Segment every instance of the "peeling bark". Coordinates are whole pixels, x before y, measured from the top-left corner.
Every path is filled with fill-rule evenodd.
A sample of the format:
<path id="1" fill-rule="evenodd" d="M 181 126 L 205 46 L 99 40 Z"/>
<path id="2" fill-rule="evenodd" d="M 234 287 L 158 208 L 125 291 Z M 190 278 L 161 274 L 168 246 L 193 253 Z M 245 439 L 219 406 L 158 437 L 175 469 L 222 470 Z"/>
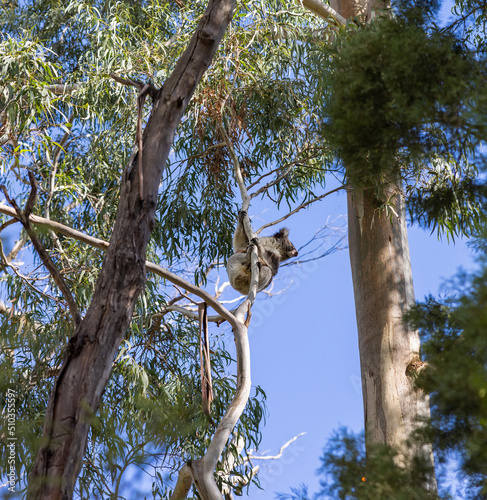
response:
<path id="1" fill-rule="evenodd" d="M 233 13 L 235 0 L 210 0 L 207 8 L 188 47 L 179 60 L 175 69 L 155 98 L 152 114 L 143 135 L 143 191 L 139 189 L 138 163 L 137 154 L 123 175 L 121 192 L 115 225 L 91 305 L 68 345 L 62 367 L 51 394 L 45 417 L 43 443 L 37 455 L 29 480 L 28 500 L 72 499 L 74 487 L 82 466 L 91 420 L 99 405 L 101 397 L 109 377 L 115 355 L 131 320 L 136 301 L 145 284 L 145 251 L 153 226 L 159 184 L 177 126 L 198 83 L 210 63 Z M 144 200 L 140 199 L 140 192 L 144 192 Z"/>

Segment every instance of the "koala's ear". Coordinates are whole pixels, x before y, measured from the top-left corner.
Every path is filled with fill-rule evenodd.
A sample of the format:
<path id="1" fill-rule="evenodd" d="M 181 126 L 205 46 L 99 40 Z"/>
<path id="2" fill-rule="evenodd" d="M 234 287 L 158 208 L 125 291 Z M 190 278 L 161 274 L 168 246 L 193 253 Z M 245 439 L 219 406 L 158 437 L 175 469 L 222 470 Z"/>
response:
<path id="1" fill-rule="evenodd" d="M 288 238 L 289 232 L 290 231 L 286 228 L 281 228 L 274 236 L 274 237 L 281 238 Z"/>

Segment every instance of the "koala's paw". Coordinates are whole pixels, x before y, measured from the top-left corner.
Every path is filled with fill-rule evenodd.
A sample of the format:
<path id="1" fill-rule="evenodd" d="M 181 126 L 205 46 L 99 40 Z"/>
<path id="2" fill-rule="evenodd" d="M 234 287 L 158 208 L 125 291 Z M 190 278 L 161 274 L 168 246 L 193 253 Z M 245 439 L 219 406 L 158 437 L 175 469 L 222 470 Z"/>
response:
<path id="1" fill-rule="evenodd" d="M 247 212 L 243 210 L 240 210 L 238 214 L 239 220 L 242 221 L 243 221 L 243 219 L 247 216 Z"/>
<path id="2" fill-rule="evenodd" d="M 250 243 L 253 245 L 258 246 L 258 239 L 259 238 L 255 237 L 251 239 Z"/>

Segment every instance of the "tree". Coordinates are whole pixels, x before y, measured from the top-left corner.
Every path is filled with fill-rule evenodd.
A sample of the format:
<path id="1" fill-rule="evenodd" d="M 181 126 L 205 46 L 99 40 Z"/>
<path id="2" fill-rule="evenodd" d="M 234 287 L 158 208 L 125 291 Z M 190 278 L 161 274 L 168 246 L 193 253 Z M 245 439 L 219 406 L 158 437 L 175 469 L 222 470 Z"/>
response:
<path id="1" fill-rule="evenodd" d="M 353 190 L 349 191 L 349 238 L 357 311 L 366 415 L 367 460 L 357 439 L 346 434 L 332 440 L 324 459 L 323 473 L 333 476 L 316 498 L 335 493 L 341 498 L 370 498 L 386 494 L 388 498 L 401 498 L 406 492 L 404 484 L 417 488 L 417 478 L 424 480 L 426 471 L 432 477 L 432 462 L 418 466 L 417 450 L 431 450 L 432 439 L 424 435 L 417 439 L 417 434 L 428 414 L 427 407 L 421 403 L 421 394 L 432 392 L 438 401 L 450 400 L 452 392 L 462 400 L 466 392 L 451 391 L 451 365 L 447 374 L 434 368 L 423 371 L 430 384 L 420 383 L 421 393 L 416 390 L 415 379 L 426 365 L 413 354 L 419 354 L 418 322 L 402 323 L 404 314 L 413 304 L 403 202 L 400 197 L 404 196 L 414 218 L 453 237 L 457 234 L 476 234 L 485 219 L 483 200 L 484 187 L 478 177 L 478 166 L 483 161 L 478 149 L 485 132 L 485 122 L 475 111 L 485 101 L 482 93 L 475 95 L 482 84 L 484 63 L 482 44 L 472 47 L 472 26 L 480 26 L 484 15 L 480 6 L 471 5 L 462 20 L 469 27 L 464 39 L 453 35 L 457 20 L 446 30 L 426 25 L 429 16 L 417 9 L 401 8 L 392 21 L 386 18 L 372 23 L 370 28 L 354 32 L 340 44 L 328 71 L 332 73 L 321 115 L 324 120 L 324 135 L 342 161 Z M 452 421 L 444 404 L 435 407 L 435 415 L 444 424 L 435 426 L 439 448 L 449 446 L 441 442 L 452 428 L 444 423 Z M 429 498 L 431 493 L 420 488 L 417 492 L 407 491 L 406 497 Z M 410 470 L 397 470 L 397 464 L 404 464 L 403 453 L 410 453 Z M 303 489 L 283 498 L 308 498 L 307 490 Z M 423 329 L 430 330 L 435 309 L 421 324 Z M 432 383 L 435 374 L 449 380 L 448 386 Z M 409 396 L 414 401 L 411 414 L 407 409 Z M 364 6 L 356 14 L 371 12 Z M 468 444 L 461 454 L 469 455 Z M 398 386 L 406 390 L 399 397 Z M 459 350 L 457 359 L 466 359 Z M 406 476 L 414 471 L 414 481 Z M 481 436 L 475 446 L 481 446 Z M 478 419 L 475 413 L 468 418 Z"/>
<path id="2" fill-rule="evenodd" d="M 346 155 L 341 155 L 353 189 L 348 191 L 348 207 L 349 243 L 359 340 L 366 435 L 370 443 L 383 443 L 402 451 L 405 465 L 413 459 L 405 445 L 415 427 L 418 418 L 426 418 L 429 413 L 427 396 L 415 390 L 411 377 L 412 367 L 419 363 L 419 335 L 402 322 L 402 316 L 414 302 L 414 294 L 406 228 L 405 210 L 401 199 L 402 187 L 397 175 L 389 174 L 386 186 L 383 179 L 358 177 L 351 172 L 353 166 Z M 368 2 L 337 2 L 332 5 L 346 18 L 356 17 L 365 21 L 370 20 L 373 10 L 387 7 L 385 3 Z M 364 150 L 359 150 L 360 161 L 369 163 L 372 170 L 377 169 L 376 160 L 368 154 L 374 147 L 371 143 L 362 145 Z M 378 210 L 387 199 L 395 208 L 395 218 L 379 215 Z M 385 186 L 383 195 L 378 197 L 375 188 L 367 187 L 371 180 L 372 185 Z M 368 107 L 366 87 L 364 93 L 365 103 L 357 103 L 359 107 Z M 430 456 L 432 461 L 432 450 L 427 448 L 422 451 Z M 432 477 L 431 488 L 436 488 Z M 412 450 L 413 456 L 421 450 Z M 373 113 L 377 110 L 367 109 Z"/>
<path id="3" fill-rule="evenodd" d="M 42 261 L 54 275 L 47 289 L 38 288 L 47 276 L 37 271 L 28 279 L 10 262 L 21 243 L 3 258 L 5 286 L 16 307 L 2 307 L 9 319 L 2 327 L 9 342 L 4 348 L 3 365 L 25 394 L 33 387 L 46 383 L 22 408 L 26 426 L 40 434 L 40 422 L 46 412 L 46 437 L 56 430 L 51 424 L 59 409 L 81 416 L 71 424 L 80 431 L 79 439 L 70 433 L 58 435 L 68 451 L 73 442 L 73 461 L 59 460 L 67 469 L 64 484 L 48 483 L 56 496 L 62 488 L 68 497 L 74 487 L 86 444 L 85 464 L 77 487 L 81 495 L 120 495 L 121 474 L 132 463 L 168 464 L 181 472 L 173 497 L 185 497 L 194 481 L 201 498 L 214 498 L 241 490 L 256 474 L 244 450 L 258 444 L 262 394 L 258 388 L 227 443 L 249 392 L 248 362 L 244 316 L 256 295 L 252 295 L 233 313 L 217 302 L 225 287 L 216 286 L 213 296 L 203 289 L 230 251 L 231 230 L 240 204 L 234 192 L 237 185 L 245 209 L 259 195 L 278 206 L 288 207 L 288 214 L 259 228 L 255 234 L 330 194 L 325 191 L 325 173 L 344 174 L 335 159 L 343 154 L 335 142 L 323 140 L 323 90 L 329 82 L 324 61 L 340 62 L 329 42 L 368 33 L 366 25 L 343 32 L 331 26 L 316 32 L 316 19 L 296 5 L 271 2 L 265 7 L 250 1 L 242 5 L 194 96 L 178 129 L 174 129 L 216 45 L 196 61 L 188 55 L 206 41 L 197 25 L 206 3 L 73 3 L 66 7 L 44 2 L 22 5 L 4 5 L 5 49 L 2 67 L 5 77 L 2 118 L 6 195 L 27 201 L 27 214 L 2 205 L 6 226 L 22 218 L 25 226 L 45 227 L 35 248 L 46 248 L 57 266 Z M 214 400 L 208 413 L 210 393 L 204 366 L 199 376 L 194 360 L 200 356 L 195 326 L 201 299 L 218 313 L 208 318 L 218 324 L 225 318 L 232 326 L 239 345 L 239 370 L 235 382 L 225 371 L 230 358 L 221 341 L 212 345 Z M 99 324 L 114 333 L 106 354 L 87 360 L 102 346 L 93 340 Z M 52 462 L 47 441 L 42 448 L 32 477 L 45 474 Z M 84 321 L 99 314 L 90 331 L 72 336 L 79 309 Z M 197 78 L 178 78 L 186 57 L 198 67 Z M 341 16 L 315 2 L 315 10 L 335 24 L 345 23 Z M 106 250 L 108 235 L 113 234 L 102 273 L 97 273 L 102 258 L 86 244 Z M 44 218 L 29 217 L 35 184 L 40 192 L 36 209 L 43 211 Z M 189 85 L 176 102 L 170 99 L 175 80 Z M 166 495 L 164 478 L 157 472 L 154 495 Z M 156 124 L 169 105 L 178 110 L 169 114 L 167 129 Z M 93 380 L 93 398 L 82 401 L 85 380 Z M 25 463 L 30 463 L 39 443 L 25 444 Z M 79 363 L 93 377 L 67 376 Z M 145 252 L 149 261 L 145 267 L 158 276 L 144 283 Z M 64 390 L 71 407 L 57 405 Z M 101 299 L 113 281 L 118 291 Z M 175 294 L 164 287 L 166 281 L 177 285 Z M 53 389 L 52 402 L 45 413 L 47 394 Z M 104 467 L 110 472 L 111 484 L 105 482 Z M 146 104 L 145 93 L 154 100 L 153 107 Z M 25 170 L 36 175 L 26 183 Z M 383 227 L 391 228 L 387 218 L 381 217 Z M 61 292 L 63 280 L 72 292 Z M 349 164 L 345 175 L 353 179 Z M 122 175 L 120 165 L 130 165 Z M 38 40 L 49 40 L 49 49 Z M 219 39 L 224 21 L 218 25 Z M 219 425 L 214 433 L 211 421 Z"/>
<path id="4" fill-rule="evenodd" d="M 231 3 L 210 3 L 204 16 L 202 2 L 186 8 L 171 4 L 73 3 L 65 7 L 45 2 L 21 5 L 3 4 L 6 37 L 3 42 L 2 135 L 5 196 L 11 206 L 1 204 L 5 220 L 2 229 L 20 220 L 36 251 L 35 264 L 43 263 L 52 276 L 36 271 L 26 278 L 11 261 L 27 239 L 22 238 L 9 253 L 2 253 L 5 287 L 14 306 L 1 306 L 8 319 L 3 325 L 3 383 L 8 395 L 14 380 L 22 401 L 23 437 L 33 431 L 37 439 L 19 445 L 25 466 L 18 464 L 14 476 L 25 475 L 31 462 L 29 498 L 70 498 L 75 488 L 80 496 L 120 495 L 122 473 L 131 463 L 156 462 L 166 455 L 174 468 L 182 467 L 173 497 L 185 496 L 194 481 L 202 498 L 214 498 L 249 483 L 254 469 L 240 458 L 242 435 L 248 444 L 258 444 L 262 407 L 258 399 L 251 400 L 237 427 L 233 429 L 244 408 L 250 387 L 244 316 L 256 292 L 232 314 L 211 295 L 184 279 L 185 260 L 194 266 L 197 283 L 204 283 L 219 256 L 228 254 L 230 231 L 236 212 L 231 185 L 240 171 L 260 183 L 250 196 L 254 197 L 288 183 L 284 196 L 293 199 L 293 189 L 307 190 L 306 198 L 294 211 L 317 199 L 308 186 L 323 175 L 306 166 L 321 163 L 322 151 L 312 147 L 295 99 L 267 124 L 254 125 L 253 135 L 264 141 L 283 136 L 283 124 L 295 142 L 256 148 L 251 159 L 242 148 L 246 103 L 255 115 L 283 94 L 271 86 L 267 70 L 251 61 L 271 57 L 272 68 L 289 55 L 257 15 L 253 21 L 262 36 L 270 38 L 273 51 L 263 52 L 257 43 L 237 72 L 241 102 L 225 91 L 228 84 L 228 53 L 223 51 L 207 83 L 195 96 L 188 118 L 181 123 L 160 197 L 157 193 L 175 130 L 198 81 L 215 52 L 233 8 Z M 204 373 L 200 385 L 192 358 L 198 349 L 188 291 L 214 307 L 219 316 L 214 321 L 229 320 L 237 340 L 238 372 L 236 382 L 223 375 L 230 355 L 219 347 L 212 366 L 219 390 L 213 403 L 210 421 L 201 412 L 201 402 L 207 397 Z M 251 4 L 243 6 L 233 31 L 225 41 L 236 54 L 254 42 L 257 32 L 249 29 L 247 15 L 255 10 Z M 163 292 L 163 279 L 187 290 L 173 297 Z M 146 94 L 154 101 L 142 136 L 141 126 Z M 213 472 L 232 429 L 235 435 L 220 463 L 216 487 Z M 151 259 L 179 269 L 180 276 L 145 260 L 146 252 Z M 258 78 L 259 85 L 248 98 L 244 85 Z M 145 268 L 163 278 L 145 283 Z M 87 245 L 107 251 L 103 262 Z M 246 208 L 249 202 L 241 177 L 238 182 Z M 188 166 L 174 181 L 181 157 Z M 161 474 L 154 493 L 165 494 Z M 292 96 L 291 80 L 283 82 L 283 88 Z M 275 157 L 287 164 L 269 168 Z M 157 346 L 160 342 L 170 344 L 162 354 Z M 84 456 L 83 476 L 75 487 Z M 160 89 L 149 82 L 166 80 Z M 38 286 L 48 277 L 49 285 L 42 290 Z M 212 418 L 219 424 L 213 437 Z M 44 217 L 32 215 L 33 210 L 42 210 Z M 127 165 L 120 183 L 121 165 Z M 173 311 L 190 318 L 182 321 Z M 38 41 L 49 40 L 50 49 Z M 295 143 L 300 146 L 289 156 Z"/>
<path id="5" fill-rule="evenodd" d="M 472 164 L 473 155 L 483 135 L 484 122 L 473 117 L 479 101 L 473 96 L 478 85 L 479 65 L 471 51 L 460 49 L 457 39 L 446 32 L 425 28 L 430 12 L 415 8 L 399 8 L 394 19 L 384 17 L 344 39 L 334 56 L 322 113 L 324 135 L 342 162 L 349 184 L 349 242 L 359 336 L 365 415 L 366 439 L 373 443 L 385 443 L 399 450 L 411 461 L 417 453 L 426 453 L 432 461 L 431 446 L 406 447 L 406 443 L 420 421 L 429 415 L 427 396 L 414 388 L 414 375 L 422 365 L 419 355 L 419 335 L 402 321 L 404 313 L 415 303 L 407 240 L 403 183 L 407 184 L 407 191 L 418 199 L 424 190 L 414 193 L 418 182 L 430 176 L 430 189 L 436 176 L 443 179 L 429 191 L 432 198 L 449 191 L 452 200 L 435 200 L 444 212 L 432 214 L 432 206 L 428 207 L 430 222 L 462 232 L 478 228 L 481 212 L 474 178 L 476 169 Z M 364 2 L 340 2 L 335 8 L 352 9 L 355 16 L 367 20 L 380 5 Z M 460 184 L 470 196 L 454 196 Z M 449 185 L 449 168 L 454 169 L 456 181 Z M 464 74 L 472 78 L 465 82 Z M 432 476 L 431 489 L 435 488 Z"/>

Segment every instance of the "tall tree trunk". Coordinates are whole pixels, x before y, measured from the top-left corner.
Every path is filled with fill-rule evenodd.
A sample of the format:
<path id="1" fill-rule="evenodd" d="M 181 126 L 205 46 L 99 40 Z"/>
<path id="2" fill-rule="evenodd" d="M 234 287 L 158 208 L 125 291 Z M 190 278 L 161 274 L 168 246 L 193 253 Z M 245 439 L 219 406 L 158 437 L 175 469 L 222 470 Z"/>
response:
<path id="1" fill-rule="evenodd" d="M 417 428 L 417 419 L 429 417 L 429 404 L 428 397 L 416 389 L 411 376 L 421 364 L 419 357 L 420 342 L 418 332 L 410 329 L 402 320 L 403 315 L 414 302 L 414 295 L 404 206 L 401 184 L 392 183 L 391 193 L 395 195 L 395 208 L 397 215 L 391 218 L 377 211 L 378 204 L 370 190 L 353 189 L 348 192 L 348 220 L 349 246 L 358 330 L 365 420 L 366 443 L 384 443 L 395 447 L 401 452 L 406 464 L 411 455 L 420 452 L 434 465 L 431 446 L 422 446 L 420 450 L 413 448 L 407 450 L 405 444 L 411 432 Z M 331 0 L 331 6 L 344 17 L 356 16 L 369 21 L 375 9 L 387 7 L 387 2 L 375 0 Z M 429 488 L 436 490 L 435 477 L 430 477 Z"/>
<path id="2" fill-rule="evenodd" d="M 370 191 L 355 189 L 348 192 L 348 224 L 350 256 L 359 340 L 366 434 L 368 442 L 385 443 L 402 450 L 410 434 L 417 426 L 417 417 L 429 417 L 428 398 L 415 388 L 412 376 L 421 363 L 419 359 L 420 342 L 418 332 L 409 328 L 402 320 L 403 315 L 414 302 L 414 295 L 405 216 L 404 203 L 399 188 L 395 197 L 395 209 L 397 216 L 390 217 L 377 211 L 378 204 Z"/>
<path id="3" fill-rule="evenodd" d="M 92 416 L 98 409 L 101 397 L 109 377 L 116 352 L 130 323 L 135 304 L 145 284 L 145 251 L 153 226 L 159 184 L 176 128 L 197 85 L 210 63 L 233 14 L 235 0 L 210 0 L 207 8 L 188 47 L 179 60 L 172 74 L 155 96 L 153 110 L 143 136 L 143 190 L 139 190 L 138 156 L 124 172 L 116 222 L 91 305 L 67 347 L 64 361 L 51 394 L 45 417 L 43 443 L 37 455 L 29 480 L 28 499 L 33 500 L 70 499 L 81 468 Z"/>

